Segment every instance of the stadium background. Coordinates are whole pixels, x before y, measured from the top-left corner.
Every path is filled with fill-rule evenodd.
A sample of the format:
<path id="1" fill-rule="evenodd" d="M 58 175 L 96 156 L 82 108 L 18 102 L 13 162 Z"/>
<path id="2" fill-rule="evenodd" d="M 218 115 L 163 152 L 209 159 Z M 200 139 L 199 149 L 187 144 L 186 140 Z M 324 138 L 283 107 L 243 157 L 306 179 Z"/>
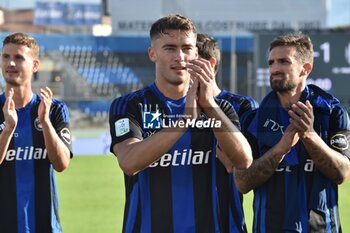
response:
<path id="1" fill-rule="evenodd" d="M 350 105 L 350 95 L 348 90 L 350 73 L 350 17 L 344 24 L 330 27 L 327 19 L 331 11 L 331 0 L 292 1 L 256 0 L 235 1 L 224 0 L 213 2 L 206 0 L 178 0 L 170 1 L 152 0 L 148 1 L 134 0 L 98 0 L 87 3 L 76 1 L 33 1 L 30 8 L 11 9 L 9 0 L 0 2 L 0 41 L 9 33 L 20 31 L 32 34 L 38 41 L 41 47 L 41 66 L 33 81 L 34 91 L 46 85 L 52 88 L 55 98 L 62 99 L 68 104 L 71 114 L 73 138 L 73 150 L 76 155 L 90 155 L 96 158 L 92 161 L 80 157 L 72 160 L 71 168 L 57 177 L 64 188 L 60 187 L 60 198 L 72 208 L 63 207 L 63 222 L 67 222 L 68 232 L 80 232 L 74 228 L 79 220 L 69 223 L 88 205 L 91 211 L 82 211 L 87 214 L 99 211 L 88 196 L 107 200 L 102 210 L 111 209 L 108 215 L 115 216 L 114 207 L 120 215 L 123 207 L 114 205 L 116 193 L 120 195 L 118 204 L 123 202 L 122 177 L 115 161 L 109 154 L 108 111 L 109 105 L 115 97 L 138 89 L 154 81 L 154 65 L 149 60 L 146 52 L 149 45 L 148 32 L 150 24 L 156 19 L 165 14 L 178 12 L 192 18 L 196 23 L 200 32 L 210 34 L 218 40 L 222 51 L 222 60 L 217 79 L 221 87 L 243 95 L 248 95 L 260 101 L 269 90 L 268 75 L 266 58 L 268 43 L 273 36 L 281 33 L 302 31 L 310 35 L 315 45 L 315 66 L 307 82 L 315 83 L 340 98 L 348 109 Z M 84 232 L 112 232 L 102 228 L 102 219 L 100 224 L 84 219 L 85 225 L 90 222 L 90 227 L 86 227 Z M 4 87 L 4 80 L 0 77 L 0 92 Z M 91 167 L 99 163 L 95 170 Z M 114 185 L 119 186 L 113 190 Z"/>

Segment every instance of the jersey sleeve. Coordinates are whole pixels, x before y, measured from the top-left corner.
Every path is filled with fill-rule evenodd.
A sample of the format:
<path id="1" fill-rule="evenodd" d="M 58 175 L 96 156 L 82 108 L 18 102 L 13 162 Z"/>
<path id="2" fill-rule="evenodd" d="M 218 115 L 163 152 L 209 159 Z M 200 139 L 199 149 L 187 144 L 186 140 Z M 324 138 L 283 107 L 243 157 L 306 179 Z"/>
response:
<path id="1" fill-rule="evenodd" d="M 329 132 L 328 145 L 333 149 L 341 153 L 346 156 L 350 159 L 350 149 L 349 145 L 350 135 L 350 124 L 348 112 L 347 113 L 346 109 L 338 105 L 333 109 L 330 117 L 329 128 Z"/>
<path id="2" fill-rule="evenodd" d="M 258 102 L 254 99 L 249 97 L 245 97 L 240 100 L 240 106 L 238 114 L 240 117 L 241 118 L 247 112 L 257 109 L 259 106 Z"/>
<path id="3" fill-rule="evenodd" d="M 55 129 L 55 130 L 59 137 L 67 147 L 70 151 L 71 157 L 73 156 L 72 149 L 72 137 L 70 127 L 70 118 L 69 111 L 67 106 L 64 102 L 56 100 L 53 100 L 53 106 L 51 114 L 51 118 L 52 124 Z"/>
<path id="4" fill-rule="evenodd" d="M 240 129 L 240 124 L 238 115 L 234 108 L 230 103 L 229 101 L 222 99 L 215 98 L 215 100 L 219 106 L 225 114 L 238 129 Z"/>
<path id="5" fill-rule="evenodd" d="M 110 126 L 111 143 L 110 150 L 113 154 L 113 147 L 114 145 L 123 141 L 129 138 L 135 138 L 142 139 L 143 131 L 141 127 L 141 107 L 136 101 L 131 101 L 125 102 L 122 96 L 111 103 L 109 114 L 109 128 Z"/>

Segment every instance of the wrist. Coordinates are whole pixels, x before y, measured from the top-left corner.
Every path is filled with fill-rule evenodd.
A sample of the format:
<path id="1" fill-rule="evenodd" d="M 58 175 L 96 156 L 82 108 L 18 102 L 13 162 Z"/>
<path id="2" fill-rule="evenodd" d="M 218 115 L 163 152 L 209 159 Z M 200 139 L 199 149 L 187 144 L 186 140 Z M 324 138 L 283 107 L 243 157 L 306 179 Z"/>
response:
<path id="1" fill-rule="evenodd" d="M 283 148 L 283 147 L 279 145 L 279 143 L 271 149 L 271 153 L 276 160 L 280 162 L 281 162 L 286 154 L 289 153 L 289 152 L 291 148 L 287 149 L 288 148 Z"/>
<path id="2" fill-rule="evenodd" d="M 11 136 L 14 134 L 15 128 L 16 127 L 11 127 L 5 126 L 5 127 L 1 129 L 1 133 L 2 135 L 6 135 L 10 137 Z"/>

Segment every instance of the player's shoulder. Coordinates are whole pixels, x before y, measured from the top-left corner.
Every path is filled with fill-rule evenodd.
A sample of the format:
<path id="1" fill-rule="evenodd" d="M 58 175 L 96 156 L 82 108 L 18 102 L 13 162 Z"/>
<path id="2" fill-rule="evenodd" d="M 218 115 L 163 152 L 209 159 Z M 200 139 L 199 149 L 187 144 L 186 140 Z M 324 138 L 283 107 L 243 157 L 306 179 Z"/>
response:
<path id="1" fill-rule="evenodd" d="M 52 100 L 52 105 L 61 106 L 66 106 L 66 103 L 62 100 L 54 98 Z"/>
<path id="2" fill-rule="evenodd" d="M 242 131 L 247 131 L 247 130 L 249 126 L 253 121 L 253 120 L 257 114 L 258 109 L 256 108 L 257 109 L 253 109 L 246 112 L 241 116 L 241 123 Z"/>
<path id="3" fill-rule="evenodd" d="M 151 91 L 148 85 L 147 87 L 145 87 L 136 91 L 128 93 L 124 95 L 118 97 L 113 100 L 110 106 L 110 112 L 116 113 L 120 113 L 125 111 L 129 106 L 138 105 L 143 102 L 143 100 L 145 97 L 147 92 Z"/>
<path id="4" fill-rule="evenodd" d="M 335 110 L 346 111 L 345 107 L 342 105 L 338 98 L 335 97 L 335 96 L 328 92 L 315 85 L 309 84 L 308 87 L 310 90 L 312 103 L 315 107 L 319 109 L 321 108 Z"/>
<path id="5" fill-rule="evenodd" d="M 252 109 L 254 109 L 258 107 L 258 102 L 253 98 L 249 96 L 242 95 L 230 92 L 226 90 L 222 90 L 222 91 L 220 94 L 221 97 L 224 98 L 232 103 L 236 103 L 241 104 L 248 105 L 252 106 Z"/>

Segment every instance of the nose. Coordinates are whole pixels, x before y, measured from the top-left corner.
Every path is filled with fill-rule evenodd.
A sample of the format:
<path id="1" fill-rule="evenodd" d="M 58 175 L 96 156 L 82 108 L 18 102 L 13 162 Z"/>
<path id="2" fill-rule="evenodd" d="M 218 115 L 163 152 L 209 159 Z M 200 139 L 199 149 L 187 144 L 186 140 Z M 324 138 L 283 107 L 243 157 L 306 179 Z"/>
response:
<path id="1" fill-rule="evenodd" d="M 181 49 L 177 50 L 177 51 L 175 55 L 175 60 L 178 61 L 183 61 L 185 56 L 185 54 L 182 49 Z"/>
<path id="2" fill-rule="evenodd" d="M 278 72 L 279 69 L 277 64 L 276 66 L 276 63 L 271 63 L 273 64 L 269 64 L 269 72 L 272 74 L 276 72 Z"/>
<path id="3" fill-rule="evenodd" d="M 9 63 L 10 65 L 11 66 L 15 66 L 15 62 L 12 60 L 11 59 Z"/>

